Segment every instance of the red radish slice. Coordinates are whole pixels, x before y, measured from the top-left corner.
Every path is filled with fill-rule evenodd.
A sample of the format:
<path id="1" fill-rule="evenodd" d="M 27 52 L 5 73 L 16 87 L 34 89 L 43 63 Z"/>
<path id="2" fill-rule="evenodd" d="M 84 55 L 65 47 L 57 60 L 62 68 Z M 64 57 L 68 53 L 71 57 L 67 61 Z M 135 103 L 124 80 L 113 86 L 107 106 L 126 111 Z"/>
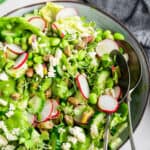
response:
<path id="1" fill-rule="evenodd" d="M 49 120 L 53 110 L 53 105 L 51 101 L 46 101 L 44 105 L 42 112 L 41 110 L 41 115 L 40 122 L 44 122 Z"/>
<path id="2" fill-rule="evenodd" d="M 24 52 L 26 53 L 21 54 L 17 59 L 14 65 L 13 69 L 18 69 L 22 67 L 26 62 L 28 58 L 28 53 Z"/>
<path id="3" fill-rule="evenodd" d="M 12 52 L 15 54 L 21 54 L 25 52 L 21 49 L 22 48 L 14 44 L 7 44 L 6 47 L 7 48 Z"/>
<path id="4" fill-rule="evenodd" d="M 81 93 L 84 98 L 88 99 L 90 91 L 87 79 L 86 78 L 83 74 L 80 74 L 76 77 L 77 85 Z"/>
<path id="5" fill-rule="evenodd" d="M 55 31 L 59 30 L 58 29 L 58 27 L 56 23 L 53 23 L 51 26 L 51 28 Z"/>
<path id="6" fill-rule="evenodd" d="M 120 98 L 122 91 L 121 93 L 121 88 L 119 86 L 115 86 L 114 89 L 114 98 L 116 98 L 118 100 Z"/>
<path id="7" fill-rule="evenodd" d="M 65 33 L 61 31 L 60 36 L 62 38 L 64 38 L 65 34 Z"/>
<path id="8" fill-rule="evenodd" d="M 32 18 L 28 19 L 28 23 L 29 22 L 33 25 L 40 29 L 42 29 L 40 30 L 44 32 L 47 27 L 47 23 L 43 18 L 36 16 L 34 17 L 30 17 Z"/>
<path id="9" fill-rule="evenodd" d="M 119 106 L 119 104 L 117 100 L 113 97 L 109 95 L 103 95 L 99 97 L 97 107 L 98 105 L 98 108 L 104 112 L 108 113 L 112 113 L 116 112 Z"/>
<path id="10" fill-rule="evenodd" d="M 118 50 L 119 48 L 116 42 L 110 39 L 106 39 L 98 43 L 97 47 L 96 48 L 96 52 L 99 57 L 100 57 L 105 54 L 109 54 L 112 50 Z"/>
<path id="11" fill-rule="evenodd" d="M 58 109 L 59 104 L 57 100 L 52 100 L 53 109 L 52 113 L 50 117 L 50 119 L 54 119 L 58 117 L 60 113 Z"/>
<path id="12" fill-rule="evenodd" d="M 76 10 L 77 9 L 71 8 L 64 8 L 62 9 L 58 12 L 56 16 L 56 20 L 67 18 L 67 17 L 78 16 L 78 14 Z"/>
<path id="13" fill-rule="evenodd" d="M 65 34 L 65 32 L 64 31 L 60 31 L 58 25 L 55 23 L 54 22 L 51 26 L 51 27 L 53 30 L 54 31 L 59 31 L 59 34 L 61 38 L 64 38 Z"/>

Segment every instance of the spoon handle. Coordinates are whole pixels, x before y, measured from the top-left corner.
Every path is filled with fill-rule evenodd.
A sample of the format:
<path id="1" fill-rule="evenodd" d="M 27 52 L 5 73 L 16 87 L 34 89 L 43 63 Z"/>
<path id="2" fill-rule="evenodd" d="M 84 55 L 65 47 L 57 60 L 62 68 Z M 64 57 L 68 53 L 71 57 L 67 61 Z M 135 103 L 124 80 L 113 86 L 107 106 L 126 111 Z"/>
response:
<path id="1" fill-rule="evenodd" d="M 109 130 L 111 119 L 111 115 L 109 114 L 108 113 L 107 120 L 104 133 L 104 141 L 103 150 L 108 150 L 109 136 Z"/>
<path id="2" fill-rule="evenodd" d="M 128 119 L 129 133 L 130 140 L 131 148 L 132 150 L 136 150 L 135 144 L 133 136 L 133 130 L 132 123 L 131 116 L 130 103 L 132 99 L 131 96 L 131 94 L 130 91 L 127 99 L 128 111 Z"/>

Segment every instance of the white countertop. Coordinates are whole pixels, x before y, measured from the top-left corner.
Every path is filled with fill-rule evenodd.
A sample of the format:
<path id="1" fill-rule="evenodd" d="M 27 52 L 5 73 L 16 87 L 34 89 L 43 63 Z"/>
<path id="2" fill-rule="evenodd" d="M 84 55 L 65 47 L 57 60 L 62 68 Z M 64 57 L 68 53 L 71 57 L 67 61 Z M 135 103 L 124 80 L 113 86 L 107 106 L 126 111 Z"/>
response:
<path id="1" fill-rule="evenodd" d="M 150 150 L 150 102 L 147 106 L 146 110 L 142 119 L 139 125 L 134 134 L 135 141 L 137 150 Z M 35 0 L 34 2 L 30 0 L 6 0 L 6 2 L 0 5 L 0 14 L 1 16 L 7 12 L 12 10 L 16 8 L 18 8 L 22 6 L 34 3 L 46 1 L 47 0 Z M 120 149 L 123 150 L 131 150 L 129 141 Z"/>

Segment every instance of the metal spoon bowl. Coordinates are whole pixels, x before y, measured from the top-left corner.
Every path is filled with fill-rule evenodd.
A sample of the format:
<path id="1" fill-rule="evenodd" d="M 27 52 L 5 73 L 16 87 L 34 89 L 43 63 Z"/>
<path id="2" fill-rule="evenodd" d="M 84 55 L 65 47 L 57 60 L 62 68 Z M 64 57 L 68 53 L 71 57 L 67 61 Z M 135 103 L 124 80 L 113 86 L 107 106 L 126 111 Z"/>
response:
<path id="1" fill-rule="evenodd" d="M 137 54 L 133 47 L 127 42 L 123 40 L 118 40 L 117 42 L 120 48 L 121 46 L 124 50 L 126 54 L 127 53 L 129 57 L 129 63 L 128 61 L 129 67 L 129 75 L 131 80 L 130 85 L 130 89 L 127 95 L 126 94 L 127 98 L 128 112 L 128 118 L 129 132 L 130 142 L 132 150 L 136 150 L 133 137 L 133 131 L 131 115 L 130 105 L 131 99 L 132 101 L 131 95 L 132 93 L 136 88 L 139 84 L 141 80 L 142 76 L 142 64 L 140 62 Z M 107 150 L 108 148 L 108 142 L 109 128 L 110 122 L 110 118 L 109 116 L 106 125 L 105 131 L 104 144 L 104 150 Z M 119 64 L 119 60 L 117 61 L 119 65 L 120 63 L 121 65 L 124 58 L 123 57 L 122 62 L 121 60 Z M 124 99 L 120 101 L 121 103 Z M 122 67 L 121 70 L 123 71 Z M 120 57 L 121 59 L 121 56 Z"/>
<path id="2" fill-rule="evenodd" d="M 128 95 L 130 87 L 130 77 L 129 68 L 127 63 L 121 53 L 117 50 L 113 50 L 110 54 L 111 58 L 114 59 L 114 57 L 116 61 L 118 66 L 119 66 L 121 74 L 121 79 L 120 77 L 118 85 L 121 87 L 122 91 L 122 97 L 120 101 L 118 102 L 121 103 L 124 101 L 125 101 L 125 100 Z M 109 137 L 109 128 L 111 120 L 111 118 L 112 114 L 108 114 L 107 120 L 105 128 L 104 139 L 104 147 L 103 145 L 104 150 L 107 150 L 108 149 Z"/>
<path id="3" fill-rule="evenodd" d="M 133 47 L 127 42 L 123 40 L 118 40 L 117 42 L 120 48 L 121 46 L 128 55 L 129 57 L 129 63 L 128 61 L 130 71 L 130 75 L 131 79 L 130 88 L 127 98 L 128 112 L 128 116 L 129 132 L 130 142 L 132 150 L 135 150 L 136 149 L 133 136 L 132 117 L 131 119 L 131 106 L 130 106 L 132 98 L 131 99 L 132 92 L 136 89 L 140 82 L 142 77 L 142 64 L 140 62 L 137 54 Z"/>

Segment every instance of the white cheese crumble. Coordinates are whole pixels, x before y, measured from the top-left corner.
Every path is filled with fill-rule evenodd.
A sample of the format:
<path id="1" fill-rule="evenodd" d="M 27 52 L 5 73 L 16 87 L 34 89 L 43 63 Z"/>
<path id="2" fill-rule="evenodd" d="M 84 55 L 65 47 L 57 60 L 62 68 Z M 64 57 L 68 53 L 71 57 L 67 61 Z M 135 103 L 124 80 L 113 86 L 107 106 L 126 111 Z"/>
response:
<path id="1" fill-rule="evenodd" d="M 67 142 L 65 143 L 63 143 L 61 147 L 62 149 L 63 150 L 70 150 L 71 146 L 71 144 Z"/>
<path id="2" fill-rule="evenodd" d="M 62 56 L 62 52 L 59 48 L 56 52 L 55 56 L 56 60 L 57 65 L 58 64 Z"/>
<path id="3" fill-rule="evenodd" d="M 55 77 L 55 72 L 56 72 L 53 66 L 50 66 L 49 69 L 48 73 L 48 77 Z"/>
<path id="4" fill-rule="evenodd" d="M 13 145 L 8 145 L 4 147 L 3 146 L 2 150 L 14 150 L 15 148 L 15 146 Z"/>
<path id="5" fill-rule="evenodd" d="M 9 141 L 13 141 L 17 140 L 17 136 L 14 135 L 8 132 L 5 133 L 5 134 L 7 138 Z"/>
<path id="6" fill-rule="evenodd" d="M 10 112 L 12 109 L 12 111 L 15 110 L 14 104 L 10 104 L 9 108 Z"/>
<path id="7" fill-rule="evenodd" d="M 53 56 L 50 57 L 49 60 L 50 65 L 48 71 L 48 77 L 55 77 L 55 72 L 56 72 L 54 68 L 57 64 L 58 65 L 60 60 L 62 56 L 62 52 L 59 48 L 56 52 L 55 57 Z"/>
<path id="8" fill-rule="evenodd" d="M 91 63 L 95 66 L 98 64 L 96 58 L 96 52 L 88 52 L 88 55 L 91 57 L 92 61 Z"/>
<path id="9" fill-rule="evenodd" d="M 1 72 L 3 73 L 0 73 L 0 80 L 7 81 L 8 80 L 8 76 L 5 72 Z"/>
<path id="10" fill-rule="evenodd" d="M 36 67 L 34 68 L 36 73 L 42 78 L 44 77 L 44 69 L 42 64 L 38 64 L 34 66 Z"/>
<path id="11" fill-rule="evenodd" d="M 64 133 L 66 130 L 63 128 L 59 128 L 58 131 L 58 133 Z"/>
<path id="12" fill-rule="evenodd" d="M 78 141 L 84 143 L 86 139 L 86 137 L 84 133 L 83 129 L 77 126 L 74 127 L 69 129 L 69 131 L 72 135 L 76 137 Z"/>
<path id="13" fill-rule="evenodd" d="M 5 146 L 9 143 L 8 142 L 4 136 L 0 135 L 0 148 L 1 146 Z"/>
<path id="14" fill-rule="evenodd" d="M 17 136 L 14 135 L 9 132 L 6 126 L 3 121 L 0 121 L 0 127 L 4 132 L 5 135 L 9 141 L 12 141 L 17 140 Z"/>
<path id="15" fill-rule="evenodd" d="M 9 118 L 14 115 L 14 111 L 11 110 L 7 112 L 4 114 Z"/>
<path id="16" fill-rule="evenodd" d="M 68 136 L 68 142 L 73 143 L 71 144 L 76 144 L 77 142 L 77 138 L 73 136 Z"/>
<path id="17" fill-rule="evenodd" d="M 0 105 L 7 106 L 8 102 L 7 104 L 7 100 L 6 102 L 5 100 L 0 98 Z"/>
<path id="18" fill-rule="evenodd" d="M 12 130 L 12 134 L 18 136 L 20 133 L 20 129 L 19 128 L 15 128 Z"/>

